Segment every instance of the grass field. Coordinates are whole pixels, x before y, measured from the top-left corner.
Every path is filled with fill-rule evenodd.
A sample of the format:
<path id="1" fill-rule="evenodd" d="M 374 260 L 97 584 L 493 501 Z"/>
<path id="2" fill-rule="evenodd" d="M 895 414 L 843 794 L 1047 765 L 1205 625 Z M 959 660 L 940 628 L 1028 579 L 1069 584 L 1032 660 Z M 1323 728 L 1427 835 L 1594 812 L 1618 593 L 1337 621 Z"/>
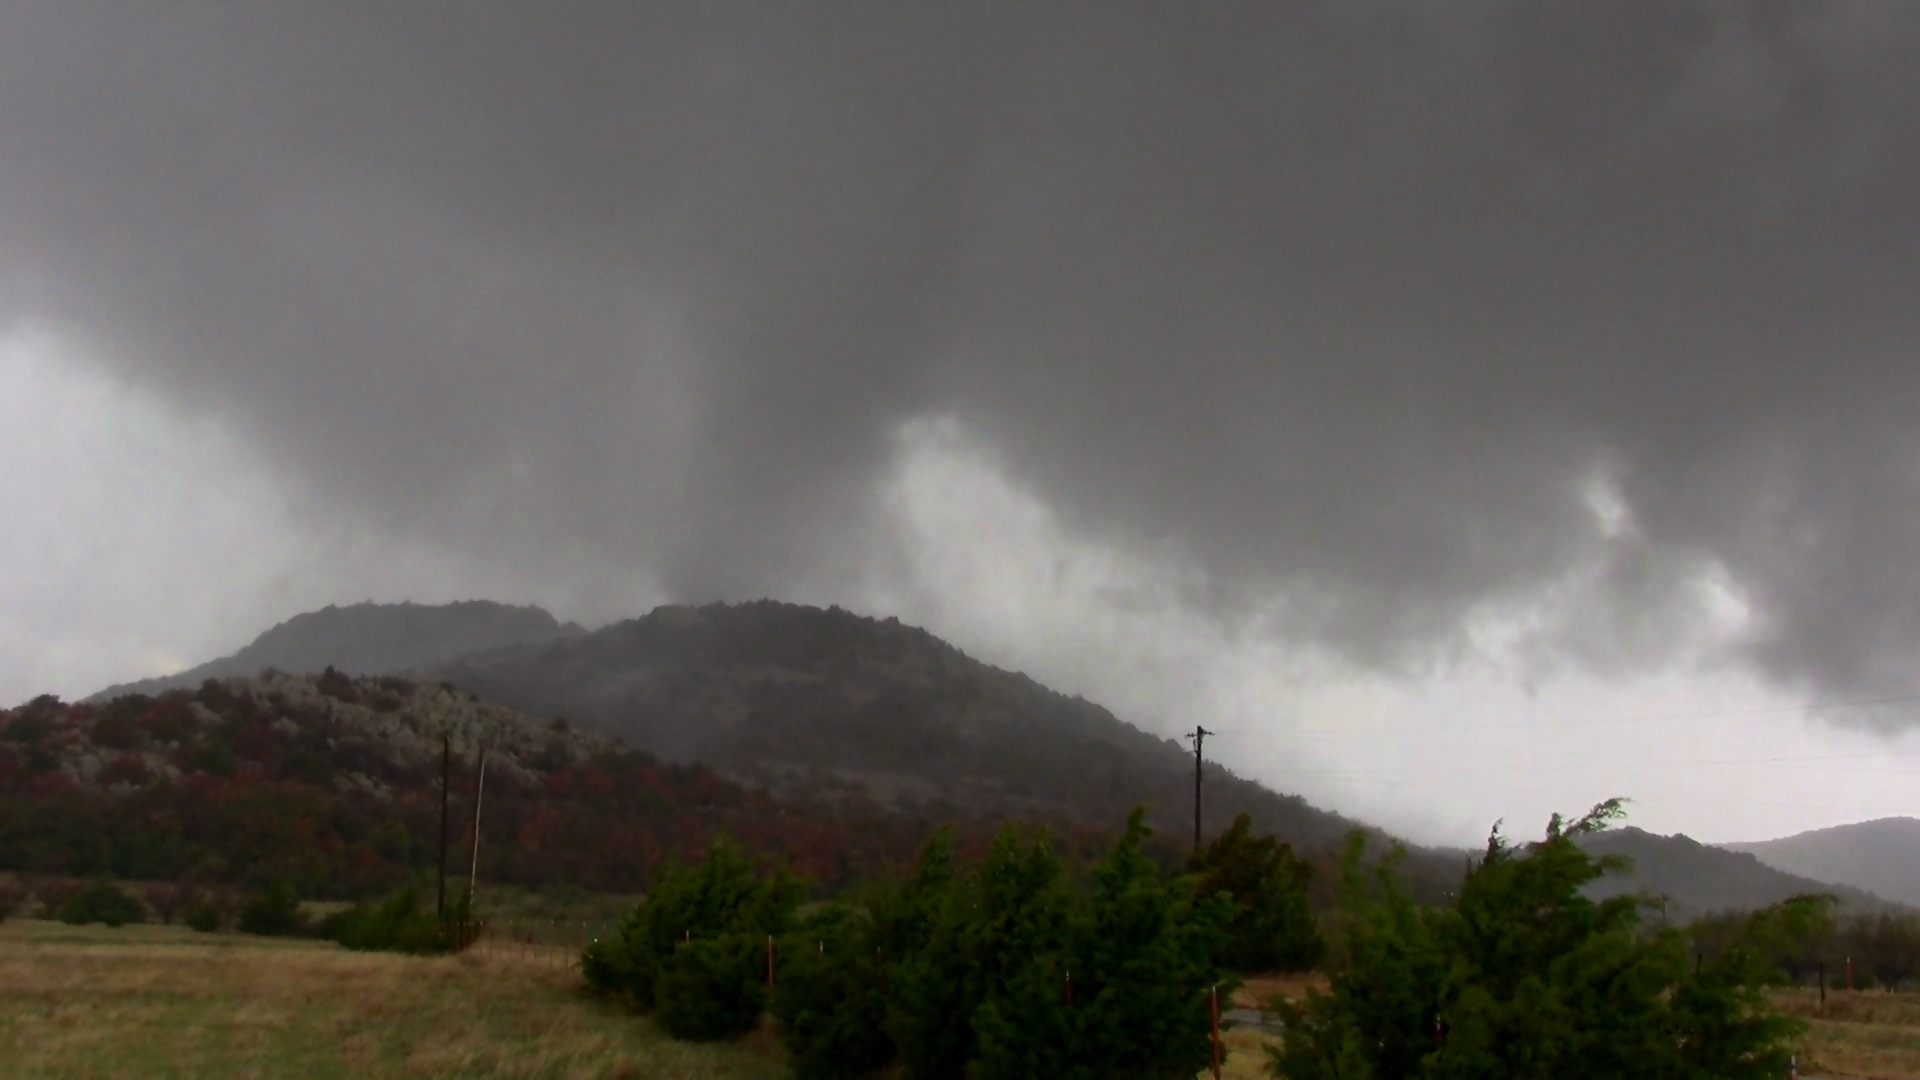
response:
<path id="1" fill-rule="evenodd" d="M 499 951 L 431 959 L 349 952 L 324 943 L 290 942 L 144 926 L 111 929 L 25 921 L 0 924 L 0 1070 L 8 1080 L 81 1080 L 85 1078 L 312 1078 L 461 1077 L 769 1080 L 789 1074 L 765 1039 L 723 1048 L 675 1043 L 645 1021 L 597 1002 L 580 991 L 578 975 L 544 955 Z"/>
<path id="2" fill-rule="evenodd" d="M 582 1080 L 589 1078 L 757 1080 L 788 1076 L 775 1041 L 764 1033 L 734 1045 L 698 1046 L 670 1041 L 650 1023 L 583 994 L 568 950 L 531 948 L 497 940 L 459 958 L 422 958 L 349 952 L 325 943 L 200 934 L 170 927 L 76 928 L 43 921 L 0 923 L 0 1074 L 8 1080 L 77 1080 L 112 1077 L 195 1078 L 498 1077 Z M 1780 994 L 1780 1005 L 1810 1022 L 1801 1072 L 1822 1077 L 1920 1080 L 1920 995 L 1830 994 L 1823 1015 L 1812 991 Z M 1262 1036 L 1229 1031 L 1226 1078 L 1256 1080 L 1266 1077 Z M 1256 1006 L 1273 994 L 1301 994 L 1310 979 L 1253 980 L 1235 1003 Z"/>

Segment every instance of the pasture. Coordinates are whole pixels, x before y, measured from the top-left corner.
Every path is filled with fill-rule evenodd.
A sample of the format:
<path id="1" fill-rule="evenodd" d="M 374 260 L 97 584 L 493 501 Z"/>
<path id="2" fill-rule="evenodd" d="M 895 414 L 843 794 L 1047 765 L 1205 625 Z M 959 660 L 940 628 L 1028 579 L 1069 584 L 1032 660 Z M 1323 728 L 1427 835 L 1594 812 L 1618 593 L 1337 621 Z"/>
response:
<path id="1" fill-rule="evenodd" d="M 586 995 L 571 964 L 571 950 L 492 941 L 458 957 L 426 958 L 351 952 L 323 942 L 198 933 L 163 926 L 75 927 L 40 921 L 0 923 L 0 1061 L 9 1080 L 89 1080 L 134 1076 L 164 1078 L 521 1078 L 537 1080 L 772 1080 L 788 1076 L 777 1041 L 765 1030 L 735 1045 L 695 1045 L 671 1041 L 648 1021 Z M 1824 1013 L 1812 991 L 1786 991 L 1776 997 L 1783 1008 L 1810 1021 L 1801 1073 L 1830 1079 L 1920 1080 L 1920 995 L 1830 992 Z M 1230 1031 L 1225 1076 L 1238 1080 L 1265 1078 L 1261 1036 Z M 1234 1003 L 1256 1008 L 1272 995 L 1300 995 L 1313 979 L 1252 980 Z"/>

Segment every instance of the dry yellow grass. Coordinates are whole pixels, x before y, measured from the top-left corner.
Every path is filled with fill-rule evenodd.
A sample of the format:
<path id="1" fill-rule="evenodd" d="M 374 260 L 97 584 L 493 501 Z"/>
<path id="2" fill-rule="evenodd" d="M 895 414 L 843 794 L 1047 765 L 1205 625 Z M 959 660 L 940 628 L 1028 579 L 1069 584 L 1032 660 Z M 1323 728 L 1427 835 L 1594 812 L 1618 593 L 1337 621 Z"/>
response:
<path id="1" fill-rule="evenodd" d="M 1816 991 L 1795 990 L 1776 993 L 1775 1000 L 1784 1011 L 1808 1021 L 1801 1072 L 1831 1078 L 1871 1078 L 1875 1080 L 1920 1080 L 1920 995 L 1871 992 L 1830 992 L 1823 1010 Z"/>
<path id="2" fill-rule="evenodd" d="M 1296 974 L 1247 976 L 1233 996 L 1234 1006 L 1258 1009 L 1267 1008 L 1276 997 L 1294 1000 L 1302 999 L 1309 988 L 1326 989 L 1328 984 L 1325 976 L 1318 973 L 1302 973 Z"/>
<path id="3" fill-rule="evenodd" d="M 97 1077 L 264 1078 L 506 1077 L 551 1080 L 606 1078 L 758 1080 L 786 1075 L 781 1063 L 753 1047 L 699 1046 L 672 1042 L 645 1021 L 582 994 L 577 975 L 542 958 L 499 952 L 439 959 L 353 953 L 326 944 L 198 934 L 164 927 L 70 928 L 50 923 L 17 922 L 0 925 L 0 1057 L 7 1080 L 78 1080 Z"/>

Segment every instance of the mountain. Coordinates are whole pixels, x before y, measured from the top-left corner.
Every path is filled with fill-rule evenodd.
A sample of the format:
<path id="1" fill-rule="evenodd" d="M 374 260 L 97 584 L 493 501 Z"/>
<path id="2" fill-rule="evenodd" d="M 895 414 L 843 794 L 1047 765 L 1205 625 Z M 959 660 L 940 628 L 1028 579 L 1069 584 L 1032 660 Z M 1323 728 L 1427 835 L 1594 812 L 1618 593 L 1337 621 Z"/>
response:
<path id="1" fill-rule="evenodd" d="M 703 767 L 674 765 L 546 718 L 531 717 L 438 684 L 327 673 L 206 681 L 194 689 L 118 697 L 104 704 L 67 704 L 47 696 L 0 713 L 0 868 L 19 872 L 255 886 L 279 878 L 311 896 L 365 896 L 432 872 L 438 849 L 443 734 L 452 737 L 452 871 L 466 868 L 466 829 L 476 783 L 475 744 L 484 737 L 487 748 L 479 865 L 483 879 L 539 887 L 561 885 L 620 893 L 640 889 L 666 857 L 690 858 L 720 831 L 829 885 L 912 859 L 934 824 L 851 800 L 784 802 L 725 779 Z M 1068 837 L 1069 846 L 1083 853 L 1106 838 Z M 959 838 L 982 849 L 984 828 Z"/>
<path id="2" fill-rule="evenodd" d="M 116 685 L 92 695 L 87 701 L 101 702 L 132 693 L 155 695 L 171 689 L 196 687 L 208 678 L 248 678 L 269 670 L 314 674 L 328 667 L 359 675 L 397 674 L 478 651 L 547 641 L 583 632 L 576 624 L 561 624 L 545 610 L 530 606 L 510 606 L 488 601 L 469 601 L 440 605 L 366 603 L 300 614 L 270 629 L 236 653 L 177 674 Z"/>
<path id="3" fill-rule="evenodd" d="M 1811 831 L 1775 840 L 1723 845 L 1727 850 L 1750 854 L 1763 863 L 1781 871 L 1855 887 L 1904 904 L 1920 907 L 1920 818 L 1895 817 Z"/>
<path id="4" fill-rule="evenodd" d="M 764 601 L 743 604 L 659 608 L 646 616 L 581 635 L 477 654 L 428 669 L 426 675 L 526 711 L 567 717 L 584 729 L 612 735 L 671 760 L 700 761 L 753 785 L 787 795 L 857 789 L 888 805 L 939 812 L 1036 815 L 1111 824 L 1138 802 L 1148 802 L 1160 830 L 1182 837 L 1191 830 L 1193 759 L 1185 746 L 1142 731 L 1089 701 L 1056 693 L 1024 675 L 984 664 L 922 629 L 844 611 Z M 1204 784 L 1208 822 L 1216 830 L 1244 811 L 1256 827 L 1304 847 L 1330 847 L 1361 823 L 1310 806 L 1207 763 Z"/>
<path id="5" fill-rule="evenodd" d="M 1836 895 L 1845 907 L 1884 908 L 1884 900 L 1858 889 L 1785 872 L 1766 865 L 1754 856 L 1699 843 L 1683 835 L 1663 836 L 1632 827 L 1620 827 L 1589 836 L 1581 841 L 1583 848 L 1595 854 L 1624 856 L 1632 863 L 1629 872 L 1609 874 L 1588 888 L 1588 894 L 1597 898 L 1644 892 L 1667 896 L 1666 918 L 1676 923 L 1709 912 L 1764 907 L 1800 894 L 1821 893 Z"/>
<path id="6" fill-rule="evenodd" d="M 95 698 L 198 684 L 209 677 L 252 676 L 267 668 L 311 672 L 328 666 L 353 675 L 400 673 L 451 684 L 522 713 L 556 717 L 674 763 L 709 765 L 729 780 L 786 800 L 869 800 L 914 821 L 1032 817 L 1078 828 L 1112 829 L 1135 804 L 1148 803 L 1157 829 L 1176 843 L 1192 831 L 1193 757 L 1181 743 L 1146 733 L 1088 701 L 1055 693 L 1026 676 L 981 663 L 922 629 L 842 611 L 765 601 L 738 605 L 672 606 L 592 632 L 557 624 L 543 611 L 484 604 L 337 607 L 294 618 L 233 656 L 167 679 L 116 687 Z M 1254 825 L 1323 858 L 1360 823 L 1263 787 L 1208 761 L 1204 781 L 1207 831 L 1216 831 L 1244 811 Z M 1458 874 L 1458 855 L 1434 856 L 1415 850 L 1407 863 L 1417 889 L 1430 896 Z"/>

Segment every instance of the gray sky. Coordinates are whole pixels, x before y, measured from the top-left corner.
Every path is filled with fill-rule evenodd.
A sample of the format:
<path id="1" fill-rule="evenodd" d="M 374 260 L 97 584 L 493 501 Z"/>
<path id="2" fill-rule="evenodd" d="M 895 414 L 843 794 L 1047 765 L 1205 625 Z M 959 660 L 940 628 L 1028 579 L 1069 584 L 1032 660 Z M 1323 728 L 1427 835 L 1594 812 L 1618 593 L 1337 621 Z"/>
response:
<path id="1" fill-rule="evenodd" d="M 1641 796 L 1640 824 L 1730 839 L 1919 808 L 1913 704 L 1800 712 L 1796 705 L 1910 697 L 1920 636 L 1920 365 L 1912 364 L 1920 254 L 1920 9 L 1895 4 L 1428 4 L 909 6 L 339 4 L 287 9 L 13 0 L 0 39 L 0 412 L 9 433 L 0 607 L 0 697 L 69 692 L 223 653 L 300 608 L 368 598 L 533 600 L 592 623 L 661 601 L 776 595 L 892 611 L 1166 732 L 1205 718 L 1242 771 L 1429 838 L 1455 840 L 1618 793 Z"/>

